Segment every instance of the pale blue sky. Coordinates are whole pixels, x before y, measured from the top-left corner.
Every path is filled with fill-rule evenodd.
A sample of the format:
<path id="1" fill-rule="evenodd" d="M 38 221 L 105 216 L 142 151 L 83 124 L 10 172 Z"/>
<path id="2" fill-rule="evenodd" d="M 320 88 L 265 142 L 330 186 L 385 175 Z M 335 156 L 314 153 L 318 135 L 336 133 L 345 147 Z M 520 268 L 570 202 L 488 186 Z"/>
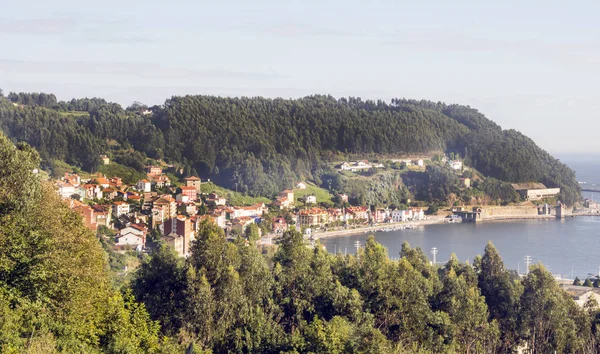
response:
<path id="1" fill-rule="evenodd" d="M 202 1 L 107 0 L 94 2 L 69 0 L 37 1 L 4 1 L 0 9 L 0 87 L 7 91 L 34 91 L 53 92 L 61 99 L 98 96 L 127 105 L 136 99 L 149 105 L 160 104 L 171 95 L 200 94 L 296 98 L 315 93 L 389 100 L 394 96 L 471 105 L 504 127 L 520 130 L 550 152 L 600 152 L 598 113 L 600 109 L 599 83 L 600 71 L 600 1 L 455 1 L 451 4 L 447 1 L 263 1 L 252 4 L 240 1 L 220 1 L 216 4 Z"/>

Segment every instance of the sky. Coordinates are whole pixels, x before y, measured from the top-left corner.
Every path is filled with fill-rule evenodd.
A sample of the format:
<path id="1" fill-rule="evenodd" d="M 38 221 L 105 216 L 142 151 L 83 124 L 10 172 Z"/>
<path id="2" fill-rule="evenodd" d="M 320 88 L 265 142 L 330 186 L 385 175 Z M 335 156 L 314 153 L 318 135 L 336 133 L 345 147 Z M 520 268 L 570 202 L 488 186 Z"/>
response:
<path id="1" fill-rule="evenodd" d="M 598 89 L 600 74 L 600 1 L 452 1 L 308 1 L 196 1 L 114 0 L 92 1 L 71 0 L 35 1 L 19 0 L 2 3 L 0 13 L 0 86 L 5 91 L 55 93 L 60 101 L 78 97 L 102 97 L 126 106 L 136 100 L 149 105 L 161 104 L 172 95 L 194 94 L 296 98 L 312 94 L 330 94 L 336 97 L 355 96 L 370 99 L 412 98 L 463 104 L 477 109 L 506 129 L 516 129 L 533 138 L 541 147 L 554 154 L 600 153 L 600 93 Z"/>

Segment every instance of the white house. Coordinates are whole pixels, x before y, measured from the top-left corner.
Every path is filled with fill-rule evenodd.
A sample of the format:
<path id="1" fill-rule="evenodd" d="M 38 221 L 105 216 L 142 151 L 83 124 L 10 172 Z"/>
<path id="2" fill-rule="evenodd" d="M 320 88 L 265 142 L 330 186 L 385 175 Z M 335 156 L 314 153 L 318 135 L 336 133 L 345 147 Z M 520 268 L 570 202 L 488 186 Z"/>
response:
<path id="1" fill-rule="evenodd" d="M 404 222 L 412 219 L 413 215 L 412 214 L 412 210 L 404 210 L 396 209 L 391 212 L 391 218 L 393 222 Z"/>
<path id="2" fill-rule="evenodd" d="M 66 182 L 58 181 L 57 183 L 59 195 L 63 198 L 69 198 L 72 196 L 71 195 L 75 194 L 75 186 L 68 182 Z"/>
<path id="3" fill-rule="evenodd" d="M 137 189 L 144 192 L 151 192 L 151 182 L 145 179 L 138 181 L 137 185 L 136 186 Z"/>
<path id="4" fill-rule="evenodd" d="M 122 215 L 128 214 L 130 211 L 130 205 L 127 203 L 118 201 L 113 203 L 112 208 L 113 215 L 118 218 Z"/>
<path id="5" fill-rule="evenodd" d="M 177 202 L 186 203 L 190 202 L 190 199 L 188 195 L 182 194 L 181 193 L 176 195 L 176 200 Z"/>
<path id="6" fill-rule="evenodd" d="M 299 189 L 305 189 L 307 188 L 306 184 L 302 182 L 298 182 L 295 187 Z"/>
<path id="7" fill-rule="evenodd" d="M 312 196 L 313 195 L 309 196 L 306 196 L 305 200 L 307 204 L 316 204 L 317 202 L 316 196 Z"/>
<path id="8" fill-rule="evenodd" d="M 448 163 L 451 169 L 458 170 L 458 171 L 462 170 L 463 166 L 463 165 L 462 161 L 456 160 L 450 160 Z"/>
<path id="9" fill-rule="evenodd" d="M 412 220 L 423 220 L 425 219 L 425 215 L 423 209 L 421 208 L 413 208 L 411 209 L 412 215 Z"/>
<path id="10" fill-rule="evenodd" d="M 417 166 L 422 167 L 424 166 L 424 161 L 421 159 L 419 159 L 415 161 Z"/>
<path id="11" fill-rule="evenodd" d="M 362 161 L 358 161 L 351 163 L 345 162 L 340 166 L 340 170 L 352 171 L 367 170 L 374 167 L 383 167 L 383 165 L 382 164 L 375 166 L 369 163 L 369 161 L 365 160 L 360 160 Z"/>
<path id="12" fill-rule="evenodd" d="M 129 246 L 142 247 L 145 245 L 147 230 L 144 228 L 133 225 L 120 230 L 116 237 L 116 246 Z"/>

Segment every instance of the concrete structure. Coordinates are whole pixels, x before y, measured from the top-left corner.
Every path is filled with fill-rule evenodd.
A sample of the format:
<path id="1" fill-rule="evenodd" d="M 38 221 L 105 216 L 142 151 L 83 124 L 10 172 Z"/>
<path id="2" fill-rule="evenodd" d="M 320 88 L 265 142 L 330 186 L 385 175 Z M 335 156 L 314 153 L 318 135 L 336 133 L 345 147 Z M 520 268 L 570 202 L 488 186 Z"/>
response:
<path id="1" fill-rule="evenodd" d="M 472 211 L 458 211 L 453 214 L 460 216 L 463 222 L 474 222 L 474 223 L 478 222 L 482 220 L 482 215 L 483 211 L 482 208 L 478 207 L 474 207 L 473 206 Z"/>
<path id="2" fill-rule="evenodd" d="M 287 230 L 288 226 L 286 220 L 283 218 L 274 218 L 273 221 L 272 228 L 273 232 L 277 234 L 281 234 Z"/>
<path id="3" fill-rule="evenodd" d="M 594 288 L 581 286 L 569 285 L 564 285 L 564 284 L 560 287 L 567 292 L 580 307 L 583 307 L 588 299 L 592 297 L 600 304 L 600 288 Z"/>
<path id="4" fill-rule="evenodd" d="M 168 195 L 163 195 L 158 199 L 154 201 L 152 205 L 153 209 L 155 208 L 159 208 L 163 209 L 165 218 L 174 218 L 177 214 L 177 209 L 176 200 L 172 196 Z"/>
<path id="5" fill-rule="evenodd" d="M 102 205 L 96 204 L 91 206 L 91 207 L 94 211 L 95 221 L 96 219 L 96 224 L 99 226 L 105 226 L 108 228 L 112 227 L 111 226 L 111 219 L 112 221 L 111 212 L 111 207 L 107 205 Z"/>
<path id="6" fill-rule="evenodd" d="M 559 202 L 556 207 L 556 218 L 561 219 L 565 217 L 565 205 Z"/>
<path id="7" fill-rule="evenodd" d="M 471 179 L 469 178 L 460 178 L 461 184 L 466 188 L 470 188 L 471 186 Z"/>
<path id="8" fill-rule="evenodd" d="M 280 209 L 287 209 L 291 208 L 294 204 L 294 194 L 293 190 L 283 190 L 279 195 L 273 205 L 279 208 Z"/>
<path id="9" fill-rule="evenodd" d="M 560 192 L 560 188 L 547 188 L 544 184 L 538 183 L 533 182 L 531 183 L 526 183 L 512 184 L 513 188 L 526 200 L 540 200 L 540 199 L 556 197 Z"/>
<path id="10" fill-rule="evenodd" d="M 351 215 L 352 216 L 351 218 L 355 220 L 368 220 L 369 218 L 370 211 L 368 207 L 364 206 L 357 206 L 355 207 L 350 207 L 345 209 L 347 213 Z"/>
<path id="11" fill-rule="evenodd" d="M 193 186 L 180 186 L 181 194 L 188 196 L 190 202 L 191 201 L 195 201 L 197 198 L 197 191 L 195 187 Z"/>
<path id="12" fill-rule="evenodd" d="M 303 226 L 322 226 L 328 222 L 328 215 L 326 211 L 322 209 L 318 208 L 312 208 L 308 209 L 301 210 L 298 214 L 298 226 L 302 227 Z"/>
<path id="13" fill-rule="evenodd" d="M 113 203 L 112 208 L 112 212 L 114 216 L 118 218 L 122 215 L 128 214 L 130 211 L 130 206 L 129 204 L 125 202 L 118 201 Z"/>
<path id="14" fill-rule="evenodd" d="M 158 175 L 162 174 L 162 168 L 157 166 L 153 166 L 151 165 L 146 167 L 146 173 L 149 175 Z"/>
<path id="15" fill-rule="evenodd" d="M 244 235 L 246 231 L 247 227 L 254 223 L 254 218 L 245 216 L 241 216 L 232 220 L 231 225 L 232 223 L 232 230 L 233 230 L 237 231 L 239 235 Z"/>
<path id="16" fill-rule="evenodd" d="M 404 210 L 396 209 L 391 212 L 391 218 L 393 222 L 404 222 L 408 221 L 412 219 L 412 211 L 410 210 Z"/>
<path id="17" fill-rule="evenodd" d="M 551 215 L 551 208 L 547 203 L 543 205 L 538 207 L 538 215 Z"/>
<path id="18" fill-rule="evenodd" d="M 101 155 L 100 158 L 102 162 L 104 165 L 108 165 L 110 162 L 110 160 L 108 156 L 106 155 Z"/>
<path id="19" fill-rule="evenodd" d="M 178 215 L 177 217 L 171 219 L 165 220 L 162 226 L 163 235 L 163 239 L 177 252 L 179 256 L 185 257 L 189 256 L 190 252 L 191 243 L 195 238 L 195 234 L 193 229 L 191 220 L 182 215 Z"/>
<path id="20" fill-rule="evenodd" d="M 362 161 L 350 162 L 345 162 L 340 165 L 339 169 L 343 171 L 351 171 L 353 172 L 358 171 L 362 171 L 367 170 L 373 168 L 380 168 L 384 167 L 383 164 L 372 164 L 368 162 L 370 161 L 364 160 L 360 160 Z"/>
<path id="21" fill-rule="evenodd" d="M 209 194 L 206 200 L 206 203 L 215 206 L 226 205 L 227 203 L 227 199 L 223 197 L 218 195 L 216 192 L 213 192 Z"/>
<path id="22" fill-rule="evenodd" d="M 82 187 L 85 189 L 85 198 L 88 199 L 102 199 L 103 197 L 102 188 L 100 185 L 92 184 L 86 184 Z"/>
<path id="23" fill-rule="evenodd" d="M 597 209 L 599 208 L 599 204 L 595 201 L 592 199 L 585 199 L 584 203 L 584 207 L 586 208 L 593 209 Z"/>
<path id="24" fill-rule="evenodd" d="M 463 162 L 458 160 L 452 160 L 448 161 L 448 164 L 452 169 L 460 171 L 463 167 Z"/>
<path id="25" fill-rule="evenodd" d="M 146 240 L 147 230 L 143 225 L 132 224 L 132 225 L 121 230 L 117 234 L 115 242 L 117 246 L 132 246 L 138 248 L 144 248 Z"/>
<path id="26" fill-rule="evenodd" d="M 424 220 L 425 218 L 424 210 L 421 208 L 411 208 L 412 214 L 412 219 L 415 220 Z"/>
<path id="27" fill-rule="evenodd" d="M 316 196 L 310 195 L 311 196 L 306 196 L 305 198 L 305 202 L 308 204 L 315 204 L 317 203 L 317 199 Z"/>
<path id="28" fill-rule="evenodd" d="M 65 182 L 67 182 L 75 186 L 79 186 L 81 184 L 81 180 L 79 175 L 73 173 L 65 172 L 64 178 L 63 178 Z"/>
<path id="29" fill-rule="evenodd" d="M 298 182 L 295 187 L 299 189 L 303 189 L 302 190 L 307 188 L 306 184 L 302 182 Z"/>
<path id="30" fill-rule="evenodd" d="M 144 179 L 137 182 L 136 187 L 139 191 L 146 192 L 151 192 L 151 182 L 146 179 Z"/>
<path id="31" fill-rule="evenodd" d="M 159 174 L 161 175 L 156 175 L 150 176 L 152 185 L 156 186 L 158 188 L 162 188 L 166 186 L 170 186 L 171 185 L 171 181 L 169 177 L 168 176 L 164 174 Z"/>
<path id="32" fill-rule="evenodd" d="M 68 182 L 57 181 L 58 191 L 59 195 L 63 198 L 70 198 L 74 193 L 75 195 L 75 186 Z"/>
<path id="33" fill-rule="evenodd" d="M 181 203 L 186 203 L 190 202 L 190 199 L 188 195 L 185 195 L 180 193 L 176 195 L 176 202 Z"/>
<path id="34" fill-rule="evenodd" d="M 194 187 L 199 194 L 201 191 L 201 180 L 199 177 L 193 176 L 191 176 L 184 179 L 185 182 L 187 187 Z"/>

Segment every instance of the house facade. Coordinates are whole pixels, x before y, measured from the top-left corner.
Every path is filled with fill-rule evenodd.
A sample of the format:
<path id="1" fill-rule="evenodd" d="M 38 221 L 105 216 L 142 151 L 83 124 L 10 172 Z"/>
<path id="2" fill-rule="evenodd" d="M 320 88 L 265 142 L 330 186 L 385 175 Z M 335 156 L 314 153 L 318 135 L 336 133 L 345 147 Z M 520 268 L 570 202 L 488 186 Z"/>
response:
<path id="1" fill-rule="evenodd" d="M 191 201 L 195 201 L 197 198 L 197 191 L 195 187 L 193 186 L 181 186 L 180 188 L 182 196 L 183 195 L 189 196 L 188 197 L 190 202 Z"/>
<path id="2" fill-rule="evenodd" d="M 195 240 L 195 233 L 190 219 L 182 215 L 179 215 L 175 217 L 164 221 L 162 227 L 163 235 L 163 239 L 172 246 L 179 256 L 186 257 L 190 254 L 191 243 Z"/>
<path id="3" fill-rule="evenodd" d="M 112 208 L 113 215 L 118 218 L 123 215 L 127 215 L 130 211 L 130 206 L 129 204 L 125 202 L 118 201 L 113 203 Z"/>
<path id="4" fill-rule="evenodd" d="M 310 208 L 308 209 L 300 210 L 297 216 L 298 224 L 300 227 L 305 226 L 309 227 L 322 226 L 328 222 L 328 215 L 326 211 L 320 208 Z"/>
<path id="5" fill-rule="evenodd" d="M 187 187 L 193 187 L 196 189 L 197 193 L 200 193 L 201 191 L 201 180 L 200 178 L 195 176 L 191 176 L 184 179 L 185 183 Z"/>
<path id="6" fill-rule="evenodd" d="M 146 179 L 144 179 L 137 182 L 136 187 L 139 191 L 146 192 L 151 192 L 151 186 L 152 186 L 150 181 Z"/>
<path id="7" fill-rule="evenodd" d="M 118 246 L 130 246 L 143 248 L 145 246 L 148 229 L 143 225 L 133 224 L 119 231 L 115 239 L 115 244 Z"/>

